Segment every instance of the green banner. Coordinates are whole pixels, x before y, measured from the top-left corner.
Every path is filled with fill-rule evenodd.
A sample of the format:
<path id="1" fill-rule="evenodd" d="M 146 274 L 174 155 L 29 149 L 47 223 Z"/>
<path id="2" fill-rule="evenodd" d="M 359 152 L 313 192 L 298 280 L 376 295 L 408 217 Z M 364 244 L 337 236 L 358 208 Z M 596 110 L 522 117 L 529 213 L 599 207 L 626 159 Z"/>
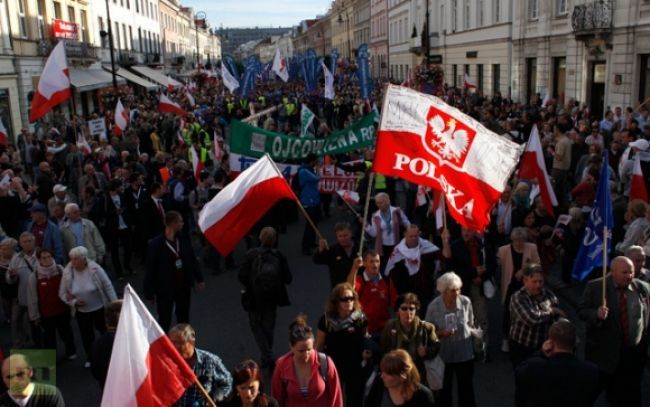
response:
<path id="1" fill-rule="evenodd" d="M 276 133 L 264 130 L 236 120 L 232 120 L 232 134 L 229 148 L 231 152 L 253 157 L 260 157 L 267 153 L 276 161 L 283 161 L 289 159 L 305 159 L 310 153 L 318 156 L 339 154 L 374 145 L 375 141 L 375 133 L 374 122 L 376 114 L 370 113 L 349 127 L 336 132 L 323 139 L 303 138 Z"/>

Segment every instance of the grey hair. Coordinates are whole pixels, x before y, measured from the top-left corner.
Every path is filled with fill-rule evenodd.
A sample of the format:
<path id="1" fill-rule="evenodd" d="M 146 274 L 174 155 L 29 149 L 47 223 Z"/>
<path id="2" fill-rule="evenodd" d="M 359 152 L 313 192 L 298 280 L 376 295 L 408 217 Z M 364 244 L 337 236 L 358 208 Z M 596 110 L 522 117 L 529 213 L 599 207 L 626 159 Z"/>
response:
<path id="1" fill-rule="evenodd" d="M 87 260 L 88 256 L 88 251 L 86 247 L 82 246 L 78 246 L 73 248 L 69 251 L 69 257 L 79 257 L 84 259 Z"/>
<path id="2" fill-rule="evenodd" d="M 516 227 L 512 229 L 510 236 L 511 240 L 526 240 L 528 235 L 526 228 L 522 227 Z"/>
<path id="3" fill-rule="evenodd" d="M 76 203 L 68 203 L 65 205 L 64 212 L 67 215 L 72 211 L 81 209 L 79 207 Z"/>
<path id="4" fill-rule="evenodd" d="M 16 239 L 8 237 L 0 241 L 0 246 L 8 246 L 13 249 L 15 249 L 16 248 L 18 243 Z"/>
<path id="5" fill-rule="evenodd" d="M 645 255 L 645 251 L 643 247 L 636 245 L 632 245 L 626 249 L 624 254 L 625 254 L 626 257 L 630 257 L 633 253 L 637 253 L 637 252 L 642 254 Z"/>
<path id="6" fill-rule="evenodd" d="M 390 204 L 390 196 L 386 193 L 384 192 L 380 192 L 375 195 L 375 200 L 381 198 L 386 199 L 389 204 Z"/>
<path id="7" fill-rule="evenodd" d="M 443 293 L 449 289 L 456 288 L 462 288 L 462 280 L 455 272 L 451 271 L 445 273 L 437 279 L 436 284 L 436 288 L 438 292 Z"/>
<path id="8" fill-rule="evenodd" d="M 191 342 L 193 345 L 195 342 L 195 337 L 196 339 L 195 331 L 191 325 L 186 323 L 182 323 L 176 325 L 171 328 L 169 332 L 170 337 L 173 333 L 177 333 L 187 342 Z"/>

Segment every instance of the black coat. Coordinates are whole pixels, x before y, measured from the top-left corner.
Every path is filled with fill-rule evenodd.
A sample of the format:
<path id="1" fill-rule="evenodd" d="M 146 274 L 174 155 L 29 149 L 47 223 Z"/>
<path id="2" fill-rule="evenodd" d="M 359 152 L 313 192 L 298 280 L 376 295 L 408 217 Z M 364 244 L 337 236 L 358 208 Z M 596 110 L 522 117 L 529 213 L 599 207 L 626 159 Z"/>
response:
<path id="1" fill-rule="evenodd" d="M 174 298 L 177 292 L 189 292 L 195 283 L 204 281 L 202 274 L 191 243 L 187 237 L 182 234 L 177 234 L 180 248 L 180 257 L 182 261 L 182 280 L 180 281 L 175 265 L 176 258 L 166 244 L 166 237 L 162 234 L 149 241 L 147 250 L 146 261 L 146 271 L 144 279 L 144 294 L 146 299 L 150 300 L 154 298 L 162 298 L 170 300 Z"/>
<path id="2" fill-rule="evenodd" d="M 417 388 L 411 399 L 402 404 L 401 407 L 432 407 L 435 405 L 432 392 L 426 387 L 419 383 Z M 388 390 L 384 385 L 380 375 L 377 375 L 368 394 L 363 404 L 364 407 L 380 407 L 384 392 Z"/>
<path id="3" fill-rule="evenodd" d="M 338 284 L 346 281 L 358 252 L 358 246 L 355 244 L 352 249 L 349 256 L 347 252 L 337 243 L 322 252 L 316 251 L 313 256 L 313 260 L 315 264 L 323 265 L 327 265 L 329 269 L 330 284 L 332 288 Z"/>
<path id="4" fill-rule="evenodd" d="M 151 197 L 148 193 L 147 198 L 142 201 L 140 208 L 140 223 L 142 227 L 143 237 L 147 241 L 163 233 L 164 229 L 164 218 Z"/>
<path id="5" fill-rule="evenodd" d="M 540 354 L 532 357 L 522 363 L 516 370 L 515 376 L 516 384 L 524 402 L 524 407 L 589 407 L 593 406 L 601 391 L 602 381 L 600 370 L 595 364 L 579 360 L 575 355 L 568 353 L 559 353 L 546 358 Z"/>
<path id="6" fill-rule="evenodd" d="M 282 280 L 282 284 L 275 300 L 271 302 L 266 302 L 256 298 L 251 298 L 253 305 L 257 310 L 267 306 L 288 306 L 290 303 L 286 286 L 292 282 L 292 275 L 289 268 L 288 262 L 285 256 L 277 250 L 272 249 L 274 254 L 280 259 L 281 268 L 280 271 L 280 276 Z M 261 247 L 248 250 L 238 272 L 239 281 L 243 284 L 247 293 L 252 293 L 252 268 L 256 257 L 259 256 L 262 250 L 272 250 L 270 249 Z"/>
<path id="7" fill-rule="evenodd" d="M 473 284 L 472 280 L 478 276 L 476 269 L 472 265 L 471 256 L 468 248 L 465 242 L 460 238 L 455 241 L 451 244 L 452 257 L 446 261 L 446 270 L 453 271 L 460 276 L 463 283 L 462 292 L 463 295 L 469 295 L 469 289 Z M 479 252 L 479 260 L 485 265 L 486 271 L 480 276 L 483 281 L 495 275 L 496 267 L 496 255 L 492 247 L 487 240 L 483 240 L 476 238 Z"/>

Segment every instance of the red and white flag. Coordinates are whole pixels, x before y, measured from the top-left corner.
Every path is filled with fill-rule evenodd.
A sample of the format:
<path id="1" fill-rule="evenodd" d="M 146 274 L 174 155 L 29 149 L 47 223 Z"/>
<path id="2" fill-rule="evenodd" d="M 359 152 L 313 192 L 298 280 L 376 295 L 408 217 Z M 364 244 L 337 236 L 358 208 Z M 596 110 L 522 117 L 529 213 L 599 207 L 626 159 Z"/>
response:
<path id="1" fill-rule="evenodd" d="M 519 178 L 529 180 L 537 179 L 540 195 L 548 213 L 553 215 L 553 207 L 559 205 L 552 186 L 550 178 L 547 172 L 540 139 L 537 126 L 533 126 L 529 139 L 519 165 Z"/>
<path id="2" fill-rule="evenodd" d="M 182 84 L 174 79 L 168 76 L 167 77 L 167 85 L 168 91 L 172 91 L 178 87 L 182 86 Z"/>
<path id="3" fill-rule="evenodd" d="M 359 204 L 360 198 L 359 194 L 355 191 L 345 190 L 336 190 L 337 194 L 345 201 L 349 204 L 351 205 L 355 205 Z M 293 176 L 297 176 L 297 173 L 296 175 Z"/>
<path id="4" fill-rule="evenodd" d="M 221 162 L 225 153 L 219 144 L 220 138 L 215 131 L 214 133 L 213 131 L 213 143 L 214 155 L 215 161 Z"/>
<path id="5" fill-rule="evenodd" d="M 489 212 L 500 196 L 516 166 L 523 147 L 488 130 L 477 121 L 445 103 L 441 99 L 403 87 L 389 85 L 386 91 L 379 130 L 373 171 L 389 176 L 402 178 L 414 183 L 430 187 L 444 192 L 450 214 L 463 226 L 482 231 L 489 223 Z"/>
<path id="6" fill-rule="evenodd" d="M 172 406 L 196 380 L 194 372 L 181 356 L 129 284 L 124 289 L 124 298 L 113 346 L 101 406 L 106 407 L 122 406 L 126 407 L 159 406 Z"/>
<path id="7" fill-rule="evenodd" d="M 181 108 L 178 104 L 172 101 L 165 95 L 161 93 L 160 97 L 159 106 L 159 111 L 169 113 L 173 113 L 185 117 L 187 116 L 187 112 Z"/>
<path id="8" fill-rule="evenodd" d="M 2 121 L 2 119 L 0 119 L 0 145 L 7 145 L 8 143 L 8 134 L 7 130 Z"/>
<path id="9" fill-rule="evenodd" d="M 464 75 L 464 86 L 465 88 L 469 88 L 478 89 L 478 85 L 466 72 Z"/>
<path id="10" fill-rule="evenodd" d="M 76 143 L 78 148 L 80 149 L 84 156 L 92 153 L 92 151 L 91 147 L 85 138 L 84 134 L 79 134 L 78 136 L 77 143 Z"/>
<path id="11" fill-rule="evenodd" d="M 54 107 L 71 97 L 70 81 L 64 45 L 64 41 L 59 41 L 52 51 L 45 64 L 35 93 L 32 100 L 29 122 L 34 122 L 49 112 Z"/>
<path id="12" fill-rule="evenodd" d="M 190 149 L 192 165 L 195 177 L 198 182 L 200 178 L 200 173 L 202 172 L 203 168 L 204 165 L 202 159 L 201 161 L 200 153 L 195 150 L 197 149 L 193 146 L 192 145 Z"/>
<path id="13" fill-rule="evenodd" d="M 287 82 L 289 78 L 289 73 L 286 59 L 282 57 L 279 48 L 276 48 L 275 56 L 272 67 L 273 72 L 281 79 L 285 82 Z"/>
<path id="14" fill-rule="evenodd" d="M 205 236 L 217 249 L 224 256 L 231 252 L 256 222 L 277 202 L 283 198 L 296 199 L 290 186 L 267 154 L 241 173 L 235 180 L 230 183 L 205 206 L 199 215 L 198 224 Z"/>
<path id="15" fill-rule="evenodd" d="M 645 177 L 643 173 L 641 163 L 642 159 L 641 155 L 644 153 L 638 153 L 635 158 L 632 176 L 630 186 L 630 192 L 629 194 L 630 200 L 639 199 L 648 202 L 650 197 L 649 196 L 647 187 Z M 642 160 L 647 162 L 649 160 Z"/>
<path id="16" fill-rule="evenodd" d="M 117 103 L 115 110 L 115 131 L 114 129 L 115 134 L 122 134 L 126 128 L 128 124 L 128 115 L 125 110 L 119 97 Z"/>

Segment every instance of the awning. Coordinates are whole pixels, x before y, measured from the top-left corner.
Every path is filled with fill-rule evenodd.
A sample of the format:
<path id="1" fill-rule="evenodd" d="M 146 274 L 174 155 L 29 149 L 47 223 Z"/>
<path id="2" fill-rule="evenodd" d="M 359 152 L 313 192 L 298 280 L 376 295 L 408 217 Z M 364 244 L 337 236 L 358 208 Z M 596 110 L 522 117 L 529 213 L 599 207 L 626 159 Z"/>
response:
<path id="1" fill-rule="evenodd" d="M 159 85 L 149 81 L 139 76 L 132 73 L 126 69 L 118 67 L 116 73 L 118 76 L 122 77 L 128 81 L 143 87 L 147 90 L 157 90 L 159 87 Z M 108 69 L 110 73 L 110 68 L 104 68 Z"/>
<path id="2" fill-rule="evenodd" d="M 108 86 L 112 86 L 112 75 L 104 70 L 102 69 L 81 69 L 69 68 L 70 80 L 71 83 L 78 92 L 84 92 L 102 88 Z M 117 77 L 118 86 L 126 83 L 125 79 Z"/>
<path id="3" fill-rule="evenodd" d="M 182 86 L 182 84 L 171 78 L 165 75 L 160 71 L 155 70 L 145 66 L 134 66 L 130 68 L 139 73 L 145 77 L 150 79 L 166 87 L 169 85 L 171 85 L 175 87 Z"/>

